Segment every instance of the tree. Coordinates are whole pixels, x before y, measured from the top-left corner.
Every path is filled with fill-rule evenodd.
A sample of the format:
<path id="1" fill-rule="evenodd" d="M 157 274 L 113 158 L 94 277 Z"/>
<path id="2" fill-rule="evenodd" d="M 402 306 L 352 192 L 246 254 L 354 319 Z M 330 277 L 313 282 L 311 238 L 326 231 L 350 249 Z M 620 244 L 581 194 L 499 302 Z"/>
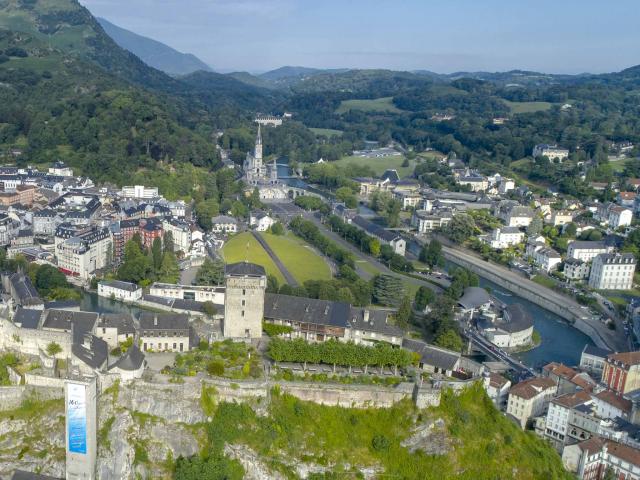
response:
<path id="1" fill-rule="evenodd" d="M 373 296 L 375 301 L 380 304 L 388 306 L 398 304 L 404 295 L 404 287 L 400 278 L 389 275 L 379 275 L 374 279 L 373 286 Z"/>
<path id="2" fill-rule="evenodd" d="M 37 267 L 34 284 L 36 288 L 41 294 L 46 296 L 50 291 L 59 288 L 64 288 L 69 287 L 69 285 L 64 274 L 58 270 L 58 269 L 51 265 L 44 264 Z"/>
<path id="3" fill-rule="evenodd" d="M 180 278 L 180 271 L 178 263 L 174 253 L 166 252 L 163 256 L 161 267 L 159 273 L 159 281 L 167 283 L 177 283 Z"/>
<path id="4" fill-rule="evenodd" d="M 419 260 L 427 265 L 431 268 L 444 266 L 444 256 L 442 252 L 442 245 L 437 239 L 432 239 L 428 245 L 424 245 L 420 251 Z"/>
<path id="5" fill-rule="evenodd" d="M 336 189 L 336 198 L 345 204 L 347 208 L 353 208 L 357 207 L 357 199 L 353 192 L 351 188 L 346 186 Z"/>
<path id="6" fill-rule="evenodd" d="M 271 234 L 280 236 L 284 234 L 284 227 L 281 222 L 277 222 L 270 227 Z"/>
<path id="7" fill-rule="evenodd" d="M 355 300 L 355 299 L 351 291 L 348 287 L 341 287 L 337 292 L 337 301 L 338 301 L 350 304 L 354 304 Z"/>
<path id="8" fill-rule="evenodd" d="M 411 298 L 407 295 L 405 295 L 402 300 L 399 307 L 398 311 L 395 317 L 396 319 L 396 325 L 402 329 L 406 329 L 411 321 L 413 316 L 413 312 L 411 306 Z"/>
<path id="9" fill-rule="evenodd" d="M 58 343 L 54 342 L 50 342 L 47 346 L 46 348 L 46 352 L 50 357 L 54 357 L 62 352 L 62 348 Z"/>
<path id="10" fill-rule="evenodd" d="M 463 243 L 473 235 L 475 231 L 475 223 L 472 217 L 466 214 L 459 214 L 454 216 L 450 223 L 444 228 L 444 232 L 450 240 L 459 244 Z"/>
<path id="11" fill-rule="evenodd" d="M 158 237 L 159 238 L 154 238 L 151 249 L 151 253 L 154 270 L 157 272 L 160 270 L 162 263 L 163 257 L 162 240 Z"/>
<path id="12" fill-rule="evenodd" d="M 526 230 L 527 236 L 534 237 L 540 235 L 543 229 L 543 221 L 539 216 L 535 216 L 529 225 Z"/>
<path id="13" fill-rule="evenodd" d="M 217 308 L 214 303 L 210 301 L 207 301 L 202 304 L 202 310 L 207 316 L 211 317 L 217 313 Z"/>
<path id="14" fill-rule="evenodd" d="M 269 293 L 278 293 L 279 291 L 279 282 L 277 277 L 271 274 L 270 273 L 267 277 L 267 283 L 266 292 Z"/>
<path id="15" fill-rule="evenodd" d="M 175 252 L 175 245 L 174 241 L 173 234 L 171 231 L 167 231 L 164 235 L 163 241 L 163 245 L 164 249 L 163 253 L 170 252 Z"/>
<path id="16" fill-rule="evenodd" d="M 209 198 L 211 199 L 201 201 L 195 205 L 195 212 L 198 223 L 201 228 L 206 231 L 210 230 L 212 227 L 211 219 L 219 214 L 220 208 L 217 200 L 213 198 Z"/>
<path id="17" fill-rule="evenodd" d="M 213 260 L 210 258 L 206 258 L 196 274 L 195 281 L 197 285 L 222 285 L 224 281 L 225 264 L 220 259 Z"/>
<path id="18" fill-rule="evenodd" d="M 434 343 L 440 347 L 449 349 L 458 352 L 462 351 L 463 344 L 462 339 L 456 331 L 452 329 L 443 329 L 436 337 Z"/>
<path id="19" fill-rule="evenodd" d="M 415 306 L 417 310 L 424 311 L 426 307 L 434 301 L 435 295 L 434 291 L 429 288 L 425 286 L 421 286 L 416 293 L 415 298 Z"/>
<path id="20" fill-rule="evenodd" d="M 380 241 L 376 238 L 371 237 L 369 241 L 369 245 L 368 246 L 370 254 L 375 257 L 379 257 L 381 252 L 381 246 Z"/>
<path id="21" fill-rule="evenodd" d="M 139 243 L 133 238 L 125 244 L 124 261 L 118 270 L 117 275 L 118 279 L 125 281 L 136 283 L 150 279 L 153 271 L 153 264 L 150 258 L 145 255 L 142 251 Z"/>

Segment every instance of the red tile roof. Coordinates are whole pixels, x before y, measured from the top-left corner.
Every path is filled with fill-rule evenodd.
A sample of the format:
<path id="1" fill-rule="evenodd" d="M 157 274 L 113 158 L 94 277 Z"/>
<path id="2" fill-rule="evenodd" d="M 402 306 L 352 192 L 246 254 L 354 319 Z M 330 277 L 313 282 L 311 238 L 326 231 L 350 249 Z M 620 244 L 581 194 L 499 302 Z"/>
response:
<path id="1" fill-rule="evenodd" d="M 632 352 L 615 353 L 608 355 L 607 360 L 613 362 L 618 362 L 628 366 L 639 365 L 640 363 L 640 351 L 636 351 Z"/>
<path id="2" fill-rule="evenodd" d="M 595 397 L 602 401 L 607 403 L 624 412 L 630 412 L 632 407 L 632 402 L 613 392 L 614 391 L 605 390 L 595 395 Z"/>
<path id="3" fill-rule="evenodd" d="M 555 389 L 556 385 L 555 381 L 549 378 L 539 377 L 529 379 L 519 383 L 512 387 L 510 391 L 510 395 L 514 395 L 524 399 L 531 399 L 538 395 L 542 391 L 550 389 Z"/>

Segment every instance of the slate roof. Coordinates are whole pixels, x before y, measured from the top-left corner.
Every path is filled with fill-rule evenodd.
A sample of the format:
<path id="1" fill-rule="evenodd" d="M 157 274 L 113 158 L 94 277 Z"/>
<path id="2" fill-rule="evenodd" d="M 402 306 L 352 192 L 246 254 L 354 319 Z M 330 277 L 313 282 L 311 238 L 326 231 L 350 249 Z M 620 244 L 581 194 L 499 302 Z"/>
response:
<path id="1" fill-rule="evenodd" d="M 390 242 L 399 237 L 397 233 L 386 230 L 380 226 L 374 223 L 369 221 L 362 217 L 358 215 L 351 221 L 366 232 L 381 239 L 385 241 Z"/>
<path id="2" fill-rule="evenodd" d="M 145 359 L 144 353 L 139 349 L 135 343 L 117 360 L 109 369 L 116 368 L 128 371 L 135 371 L 139 369 L 142 365 Z"/>
<path id="3" fill-rule="evenodd" d="M 134 283 L 126 282 L 118 280 L 112 280 L 108 281 L 99 282 L 102 284 L 112 288 L 116 288 L 122 290 L 133 292 L 137 291 L 140 287 Z"/>
<path id="4" fill-rule="evenodd" d="M 19 306 L 13 318 L 13 322 L 21 325 L 21 328 L 30 329 L 37 329 L 42 314 L 42 310 L 25 309 Z"/>
<path id="5" fill-rule="evenodd" d="M 60 310 L 79 309 L 80 305 L 80 301 L 70 300 L 53 300 L 55 301 L 45 302 L 45 309 L 56 309 Z"/>
<path id="6" fill-rule="evenodd" d="M 394 183 L 398 182 L 400 178 L 399 177 L 397 170 L 393 169 L 388 169 L 379 177 L 383 180 L 387 180 L 387 178 L 390 182 Z"/>
<path id="7" fill-rule="evenodd" d="M 144 295 L 143 296 L 143 300 L 148 302 L 155 303 L 163 305 L 170 307 L 173 303 L 173 299 L 156 296 L 146 294 Z"/>
<path id="8" fill-rule="evenodd" d="M 265 269 L 261 266 L 253 263 L 247 262 L 237 262 L 239 263 L 227 264 L 225 268 L 225 275 L 242 276 L 266 276 Z"/>
<path id="9" fill-rule="evenodd" d="M 417 353 L 421 356 L 420 362 L 424 364 L 446 370 L 455 370 L 461 356 L 459 353 L 431 345 L 418 340 L 403 339 L 402 347 Z"/>
<path id="10" fill-rule="evenodd" d="M 466 287 L 463 296 L 458 300 L 458 304 L 462 306 L 464 309 L 468 310 L 477 308 L 484 304 L 488 303 L 491 300 L 489 295 L 485 289 L 480 287 Z"/>
<path id="11" fill-rule="evenodd" d="M 46 328 L 70 331 L 73 325 L 74 332 L 92 332 L 98 319 L 98 313 L 80 311 L 80 312 L 52 309 L 45 312 L 45 318 L 42 327 Z"/>
<path id="12" fill-rule="evenodd" d="M 390 323 L 388 319 L 394 312 L 388 310 L 374 309 L 370 309 L 359 307 L 350 307 L 350 313 L 349 322 L 352 328 L 367 332 L 368 331 L 401 338 L 405 334 L 402 329 Z M 368 321 L 364 320 L 366 310 L 368 313 Z"/>
<path id="13" fill-rule="evenodd" d="M 602 358 L 606 358 L 606 357 L 613 352 L 609 350 L 592 345 L 586 344 L 583 350 L 583 353 L 590 355 L 595 356 Z"/>
<path id="14" fill-rule="evenodd" d="M 509 305 L 505 309 L 505 313 L 509 316 L 508 321 L 505 314 L 501 323 L 500 321 L 500 328 L 510 333 L 522 331 L 533 326 L 533 320 L 526 310 L 518 303 Z"/>
<path id="15" fill-rule="evenodd" d="M 73 336 L 72 353 L 91 368 L 96 369 L 102 368 L 106 364 L 108 357 L 108 344 L 100 338 L 85 331 L 78 330 L 74 330 Z"/>
<path id="16" fill-rule="evenodd" d="M 284 320 L 294 322 L 308 323 L 338 327 L 347 328 L 350 314 L 351 307 L 348 303 L 314 299 L 309 298 L 267 293 L 265 296 L 264 307 L 264 318 Z"/>
<path id="17" fill-rule="evenodd" d="M 37 300 L 41 301 L 38 293 L 31 281 L 29 277 L 21 273 L 16 273 L 10 276 L 10 281 L 17 297 L 17 301 L 20 303 L 27 302 L 31 300 Z"/>
<path id="18" fill-rule="evenodd" d="M 98 323 L 98 327 L 113 328 L 118 328 L 118 334 L 135 334 L 135 323 L 131 314 L 119 313 L 107 313 L 102 315 Z"/>
<path id="19" fill-rule="evenodd" d="M 189 329 L 189 322 L 187 314 L 163 313 L 142 312 L 139 317 L 140 329 L 145 330 L 185 330 Z"/>

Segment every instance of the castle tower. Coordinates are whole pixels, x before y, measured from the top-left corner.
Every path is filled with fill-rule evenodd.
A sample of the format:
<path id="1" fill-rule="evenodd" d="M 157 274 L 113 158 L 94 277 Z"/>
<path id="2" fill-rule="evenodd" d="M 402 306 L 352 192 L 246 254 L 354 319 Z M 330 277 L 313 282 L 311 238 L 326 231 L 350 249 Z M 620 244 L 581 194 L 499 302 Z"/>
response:
<path id="1" fill-rule="evenodd" d="M 262 322 L 264 314 L 264 301 L 267 279 L 264 267 L 248 262 L 225 265 L 225 282 L 226 286 L 225 299 L 225 312 L 223 324 L 223 334 L 225 338 L 247 339 L 260 338 L 262 334 Z"/>

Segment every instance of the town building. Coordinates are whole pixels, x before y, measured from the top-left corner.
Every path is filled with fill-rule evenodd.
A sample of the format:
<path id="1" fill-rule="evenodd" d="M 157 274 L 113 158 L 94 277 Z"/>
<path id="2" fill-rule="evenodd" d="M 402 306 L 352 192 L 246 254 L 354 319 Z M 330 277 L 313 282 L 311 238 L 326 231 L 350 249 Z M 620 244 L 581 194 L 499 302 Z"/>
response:
<path id="1" fill-rule="evenodd" d="M 250 191 L 252 191 L 257 188 L 261 199 L 286 199 L 288 195 L 286 188 L 280 184 L 278 177 L 277 166 L 275 156 L 271 164 L 265 164 L 263 157 L 263 149 L 261 131 L 261 126 L 259 123 L 255 146 L 253 153 L 248 152 L 245 160 L 243 164 L 243 179 Z"/>
<path id="2" fill-rule="evenodd" d="M 580 368 L 592 374 L 597 378 L 601 378 L 605 363 L 608 355 L 612 353 L 611 351 L 597 347 L 593 345 L 585 345 L 581 355 L 580 364 L 579 363 Z"/>
<path id="3" fill-rule="evenodd" d="M 579 443 L 565 447 L 562 456 L 564 466 L 571 472 L 575 473 L 580 480 L 606 480 L 609 470 L 613 476 L 608 478 L 624 480 L 640 480 L 640 450 L 624 444 L 598 437 L 594 437 Z"/>
<path id="4" fill-rule="evenodd" d="M 106 342 L 110 349 L 114 349 L 128 340 L 135 338 L 136 332 L 136 325 L 131 314 L 117 313 L 107 313 L 101 314 L 95 329 L 95 335 Z"/>
<path id="5" fill-rule="evenodd" d="M 523 242 L 525 234 L 517 227 L 500 227 L 493 230 L 490 235 L 484 235 L 479 238 L 490 246 L 491 248 L 498 249 L 503 249 Z"/>
<path id="6" fill-rule="evenodd" d="M 573 222 L 574 213 L 568 210 L 552 210 L 548 216 L 545 216 L 545 222 L 554 226 L 561 226 Z"/>
<path id="7" fill-rule="evenodd" d="M 73 169 L 65 164 L 65 163 L 61 161 L 56 161 L 52 166 L 48 168 L 48 173 L 54 176 L 69 177 L 73 177 Z"/>
<path id="8" fill-rule="evenodd" d="M 590 268 L 590 264 L 584 261 L 573 258 L 568 258 L 564 263 L 564 268 L 563 272 L 566 278 L 570 280 L 577 280 L 581 281 L 589 278 Z"/>
<path id="9" fill-rule="evenodd" d="M 192 300 L 198 302 L 211 302 L 217 305 L 223 305 L 225 297 L 225 286 L 207 286 L 185 285 L 169 284 L 165 283 L 155 282 L 150 286 L 149 293 L 152 296 L 185 300 Z"/>
<path id="10" fill-rule="evenodd" d="M 604 364 L 601 380 L 606 387 L 616 393 L 622 395 L 640 388 L 640 351 L 634 351 L 636 352 L 612 353 L 608 355 Z"/>
<path id="11" fill-rule="evenodd" d="M 98 283 L 98 295 L 102 297 L 111 298 L 127 302 L 134 302 L 139 300 L 142 298 L 143 290 L 137 284 L 116 280 L 111 280 L 109 281 L 102 281 Z"/>
<path id="12" fill-rule="evenodd" d="M 221 215 L 212 218 L 212 231 L 216 233 L 238 233 L 238 221 L 234 218 L 229 216 Z"/>
<path id="13" fill-rule="evenodd" d="M 582 241 L 577 240 L 570 242 L 567 248 L 567 258 L 571 258 L 588 262 L 592 261 L 596 256 L 602 253 L 610 253 L 614 250 L 611 246 L 606 245 L 604 241 Z"/>
<path id="14" fill-rule="evenodd" d="M 140 330 L 139 333 L 143 351 L 170 352 L 179 352 L 188 351 L 197 344 L 195 337 L 189 324 L 188 316 L 184 314 L 162 314 L 150 312 L 141 312 L 139 319 Z"/>
<path id="15" fill-rule="evenodd" d="M 153 199 L 159 196 L 159 192 L 157 187 L 148 187 L 141 185 L 136 185 L 134 186 L 124 186 L 120 193 L 121 197 L 125 198 L 144 199 L 148 200 Z"/>
<path id="16" fill-rule="evenodd" d="M 416 228 L 419 233 L 426 233 L 444 227 L 452 220 L 453 216 L 450 212 L 438 212 L 437 214 L 433 214 L 425 210 L 417 210 L 412 213 L 411 223 L 412 227 Z"/>
<path id="17" fill-rule="evenodd" d="M 396 233 L 385 229 L 374 223 L 369 221 L 358 215 L 352 220 L 352 224 L 358 227 L 370 235 L 381 241 L 381 243 L 390 245 L 393 249 L 394 253 L 403 256 L 405 255 L 406 247 L 406 242 L 403 237 Z"/>
<path id="18" fill-rule="evenodd" d="M 532 153 L 533 158 L 542 157 L 546 157 L 550 160 L 557 160 L 561 162 L 569 156 L 569 150 L 559 147 L 556 145 L 543 144 L 539 144 L 534 146 Z"/>
<path id="19" fill-rule="evenodd" d="M 146 364 L 145 355 L 134 342 L 129 348 L 114 364 L 109 367 L 108 371 L 113 374 L 118 374 L 122 382 L 128 382 L 142 377 Z"/>
<path id="20" fill-rule="evenodd" d="M 517 202 L 505 201 L 497 205 L 494 210 L 494 214 L 505 222 L 506 226 L 511 227 L 528 227 L 534 217 L 534 212 L 531 207 L 519 205 Z"/>
<path id="21" fill-rule="evenodd" d="M 265 314 L 264 303 L 267 279 L 264 267 L 246 262 L 225 265 L 225 282 L 226 286 L 225 297 L 225 312 L 223 324 L 223 335 L 228 338 L 247 339 L 260 338 L 262 334 L 262 321 Z"/>
<path id="22" fill-rule="evenodd" d="M 521 382 L 513 386 L 510 390 L 506 412 L 517 421 L 520 426 L 524 429 L 532 418 L 539 416 L 546 412 L 549 403 L 556 393 L 557 389 L 556 383 L 551 378 L 536 377 Z"/>
<path id="23" fill-rule="evenodd" d="M 579 405 L 587 403 L 591 401 L 591 397 L 589 393 L 584 391 L 562 394 L 550 401 L 546 417 L 545 426 L 544 437 L 550 441 L 560 450 L 567 440 L 567 435 L 569 427 L 569 420 L 573 409 Z"/>
<path id="24" fill-rule="evenodd" d="M 498 373 L 494 372 L 489 373 L 485 373 L 482 381 L 488 396 L 494 403 L 498 409 L 502 410 L 506 408 L 509 391 L 511 387 L 511 381 Z"/>
<path id="25" fill-rule="evenodd" d="M 557 251 L 550 247 L 545 246 L 534 251 L 531 257 L 536 264 L 541 269 L 547 272 L 549 272 L 557 268 L 562 261 L 561 256 Z"/>
<path id="26" fill-rule="evenodd" d="M 258 211 L 256 212 L 251 212 L 250 217 L 249 225 L 255 228 L 255 230 L 260 232 L 264 232 L 268 231 L 271 226 L 276 223 L 276 220 L 263 211 Z"/>
<path id="27" fill-rule="evenodd" d="M 585 391 L 589 392 L 593 390 L 597 383 L 586 373 L 577 371 L 565 365 L 556 362 L 552 362 L 544 366 L 541 373 L 543 377 L 551 378 L 557 384 L 557 394 L 562 395 L 569 393 L 574 393 L 577 391 Z"/>
<path id="28" fill-rule="evenodd" d="M 609 209 L 608 223 L 611 228 L 615 229 L 631 225 L 633 218 L 633 211 L 628 208 L 620 206 L 614 206 Z"/>
<path id="29" fill-rule="evenodd" d="M 599 290 L 630 290 L 633 286 L 633 281 L 636 265 L 636 260 L 633 254 L 628 253 L 618 254 L 607 253 L 609 254 L 600 254 L 595 257 L 592 263 L 589 279 L 589 287 Z"/>
<path id="30" fill-rule="evenodd" d="M 531 317 L 521 305 L 516 303 L 506 306 L 502 312 L 502 316 L 498 316 L 492 312 L 484 312 L 477 321 L 477 325 L 478 329 L 485 338 L 495 345 L 501 348 L 512 349 L 532 344 L 533 328 L 533 321 Z"/>
<path id="31" fill-rule="evenodd" d="M 87 280 L 98 270 L 105 268 L 111 264 L 113 255 L 113 247 L 109 228 L 92 228 L 64 239 L 67 231 L 61 225 L 56 232 L 55 257 L 59 268 L 68 275 L 74 275 Z"/>

